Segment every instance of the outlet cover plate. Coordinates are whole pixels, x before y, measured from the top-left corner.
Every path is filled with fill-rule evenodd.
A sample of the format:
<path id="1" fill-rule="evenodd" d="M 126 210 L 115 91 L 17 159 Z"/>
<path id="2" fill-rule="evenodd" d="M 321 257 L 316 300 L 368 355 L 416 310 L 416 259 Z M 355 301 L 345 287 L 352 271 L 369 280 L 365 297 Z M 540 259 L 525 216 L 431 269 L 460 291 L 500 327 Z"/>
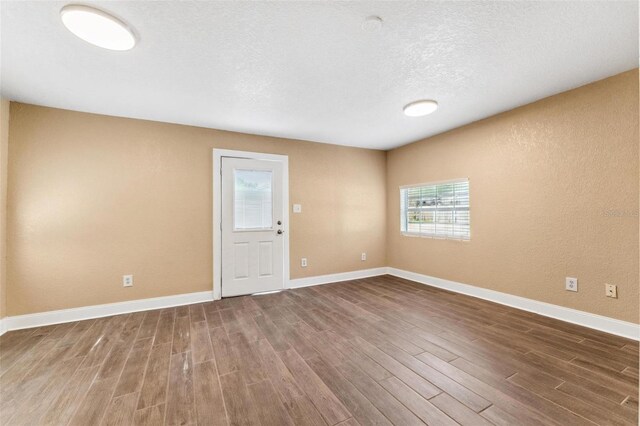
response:
<path id="1" fill-rule="evenodd" d="M 617 286 L 612 284 L 605 284 L 606 297 L 615 298 L 617 298 Z"/>
<path id="2" fill-rule="evenodd" d="M 577 292 L 578 290 L 578 278 L 566 277 L 565 290 L 570 291 Z"/>
<path id="3" fill-rule="evenodd" d="M 132 287 L 133 285 L 133 275 L 123 275 L 123 280 L 122 278 L 123 283 L 123 287 Z"/>

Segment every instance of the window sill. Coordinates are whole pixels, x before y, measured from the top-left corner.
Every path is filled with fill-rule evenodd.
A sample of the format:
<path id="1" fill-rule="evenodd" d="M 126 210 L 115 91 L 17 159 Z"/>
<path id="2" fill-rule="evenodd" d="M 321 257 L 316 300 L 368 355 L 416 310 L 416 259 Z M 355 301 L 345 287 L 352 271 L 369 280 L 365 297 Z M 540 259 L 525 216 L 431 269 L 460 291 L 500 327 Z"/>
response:
<path id="1" fill-rule="evenodd" d="M 428 234 L 414 233 L 405 232 L 401 232 L 402 237 L 403 236 L 410 237 L 415 237 L 432 239 L 441 240 L 446 240 L 462 242 L 469 242 L 471 238 L 457 238 L 445 236 L 432 235 Z"/>

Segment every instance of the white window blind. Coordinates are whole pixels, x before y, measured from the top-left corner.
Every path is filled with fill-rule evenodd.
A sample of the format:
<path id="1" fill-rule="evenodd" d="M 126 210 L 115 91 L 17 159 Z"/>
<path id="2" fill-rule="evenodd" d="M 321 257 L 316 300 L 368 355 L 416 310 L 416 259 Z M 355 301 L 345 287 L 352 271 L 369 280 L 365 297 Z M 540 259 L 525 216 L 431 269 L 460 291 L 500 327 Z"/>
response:
<path id="1" fill-rule="evenodd" d="M 268 170 L 248 170 L 234 169 L 234 230 L 238 231 L 251 230 L 271 229 L 273 227 L 272 188 L 272 172 Z"/>
<path id="2" fill-rule="evenodd" d="M 401 230 L 402 234 L 462 240 L 470 240 L 469 180 L 467 178 L 453 181 L 406 186 L 400 188 Z"/>

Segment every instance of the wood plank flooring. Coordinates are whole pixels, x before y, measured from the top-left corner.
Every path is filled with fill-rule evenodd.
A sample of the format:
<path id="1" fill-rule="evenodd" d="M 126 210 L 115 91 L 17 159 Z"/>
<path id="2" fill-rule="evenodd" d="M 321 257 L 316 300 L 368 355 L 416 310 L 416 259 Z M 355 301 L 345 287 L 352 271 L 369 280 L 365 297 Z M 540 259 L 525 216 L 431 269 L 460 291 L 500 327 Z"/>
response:
<path id="1" fill-rule="evenodd" d="M 444 425 L 638 425 L 638 342 L 389 276 L 384 276 L 262 295 L 232 298 L 214 302 L 10 332 L 0 338 L 0 424 L 5 425 L 324 425 L 417 424 Z"/>

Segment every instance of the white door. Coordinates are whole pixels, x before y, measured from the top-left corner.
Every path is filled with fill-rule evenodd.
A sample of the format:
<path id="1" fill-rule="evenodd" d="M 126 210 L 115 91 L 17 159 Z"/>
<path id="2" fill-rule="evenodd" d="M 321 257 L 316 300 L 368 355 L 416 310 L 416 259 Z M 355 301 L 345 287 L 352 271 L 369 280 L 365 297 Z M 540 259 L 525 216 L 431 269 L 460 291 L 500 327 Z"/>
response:
<path id="1" fill-rule="evenodd" d="M 284 256 L 283 191 L 283 167 L 281 162 L 277 161 L 222 157 L 222 214 L 221 218 L 222 248 L 222 297 L 234 296 L 276 290 L 284 288 L 283 260 Z"/>

